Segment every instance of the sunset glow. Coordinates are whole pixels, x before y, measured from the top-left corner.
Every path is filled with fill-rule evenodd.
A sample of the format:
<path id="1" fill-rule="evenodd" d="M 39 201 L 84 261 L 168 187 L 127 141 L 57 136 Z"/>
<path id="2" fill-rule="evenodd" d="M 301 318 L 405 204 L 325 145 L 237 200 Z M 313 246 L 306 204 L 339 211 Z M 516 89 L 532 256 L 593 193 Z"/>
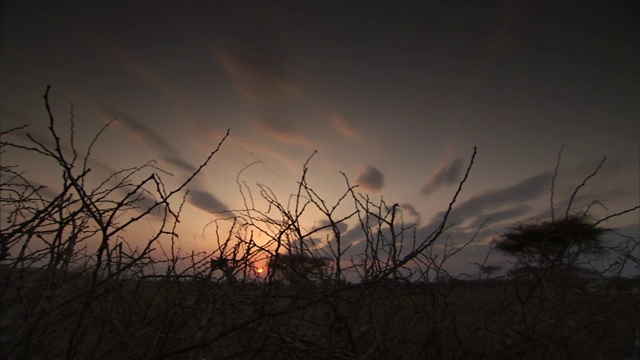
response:
<path id="1" fill-rule="evenodd" d="M 149 163 L 166 172 L 166 187 L 175 186 L 199 167 L 229 129 L 230 135 L 210 162 L 182 191 L 188 190 L 177 229 L 183 251 L 213 251 L 230 222 L 211 225 L 213 220 L 232 217 L 251 205 L 264 212 L 272 205 L 265 193 L 285 205 L 297 191 L 305 162 L 309 159 L 306 182 L 330 209 L 350 185 L 366 198 L 397 205 L 403 221 L 415 226 L 417 238 L 427 236 L 451 201 L 475 146 L 479 153 L 449 221 L 454 242 L 467 242 L 484 223 L 472 247 L 460 253 L 454 272 L 464 272 L 466 264 L 482 262 L 493 238 L 516 221 L 549 217 L 553 170 L 562 144 L 564 148 L 554 187 L 557 211 L 568 204 L 573 189 L 607 156 L 600 174 L 583 187 L 574 204 L 578 210 L 597 200 L 605 206 L 591 208 L 600 219 L 636 205 L 640 194 L 640 112 L 637 85 L 640 57 L 637 26 L 632 9 L 599 3 L 586 6 L 574 0 L 542 4 L 534 2 L 468 2 L 463 6 L 444 1 L 418 2 L 405 6 L 389 3 L 257 2 L 245 5 L 204 1 L 202 8 L 169 1 L 154 1 L 153 10 L 136 2 L 85 2 L 73 5 L 40 0 L 4 3 L 2 25 L 0 131 L 28 124 L 27 132 L 38 139 L 46 138 L 48 121 L 41 97 L 47 85 L 51 85 L 51 105 L 63 142 L 70 137 L 69 118 L 74 118 L 74 135 L 81 158 L 96 133 L 110 120 L 117 119 L 92 147 L 87 180 L 99 184 L 116 171 Z M 19 164 L 27 177 L 55 190 L 60 173 L 33 160 L 2 155 L 7 164 Z M 366 245 L 357 218 L 339 223 L 345 258 L 357 257 Z M 606 224 L 629 236 L 639 236 L 638 212 L 616 217 Z M 310 205 L 298 221 L 308 230 L 326 224 L 320 210 Z M 144 238 L 144 231 L 161 225 L 149 218 L 131 238 Z M 324 246 L 333 238 L 330 231 L 315 232 L 313 240 Z M 335 207 L 334 220 L 350 213 L 352 203 Z M 270 234 L 255 232 L 255 241 L 262 246 Z M 19 142 L 29 138 L 23 134 L 10 140 Z"/>
<path id="2" fill-rule="evenodd" d="M 494 359 L 640 359 L 640 1 L 578 0 L 267 1 L 263 0 L 96 0 L 90 1 L 0 0 L 0 347 L 0 359 Z"/>

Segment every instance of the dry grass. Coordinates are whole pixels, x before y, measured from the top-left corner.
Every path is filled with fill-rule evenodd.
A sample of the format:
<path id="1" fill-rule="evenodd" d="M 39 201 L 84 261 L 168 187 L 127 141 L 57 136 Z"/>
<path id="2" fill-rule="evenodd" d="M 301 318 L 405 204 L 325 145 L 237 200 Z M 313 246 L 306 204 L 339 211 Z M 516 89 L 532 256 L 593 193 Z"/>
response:
<path id="1" fill-rule="evenodd" d="M 639 296 L 637 292 L 608 288 L 595 293 L 571 286 L 541 288 L 529 283 L 510 281 L 477 282 L 465 281 L 437 284 L 379 283 L 321 289 L 314 285 L 274 286 L 252 283 L 226 284 L 166 278 L 157 280 L 132 280 L 100 285 L 98 297 L 90 303 L 87 316 L 80 321 L 78 313 L 87 289 L 76 282 L 51 296 L 41 282 L 28 290 L 4 285 L 2 296 L 3 321 L 10 315 L 21 318 L 3 331 L 4 347 L 13 346 L 12 358 L 48 359 L 69 357 L 68 342 L 75 330 L 80 329 L 71 357 L 82 359 L 149 359 L 165 357 L 203 359 L 245 358 L 258 359 L 339 359 L 343 358 L 398 359 L 434 358 L 439 359 L 570 359 L 623 359 L 632 355 L 636 328 L 640 321 Z M 3 272 L 3 285 L 9 280 L 8 272 Z M 12 283 L 21 283 L 13 276 Z"/>

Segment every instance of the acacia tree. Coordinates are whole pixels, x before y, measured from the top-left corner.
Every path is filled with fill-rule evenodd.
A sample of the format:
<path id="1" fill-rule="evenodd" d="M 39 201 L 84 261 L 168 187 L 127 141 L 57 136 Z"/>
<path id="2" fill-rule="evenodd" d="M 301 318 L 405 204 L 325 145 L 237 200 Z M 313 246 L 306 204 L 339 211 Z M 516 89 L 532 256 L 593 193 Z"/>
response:
<path id="1" fill-rule="evenodd" d="M 561 268 L 568 270 L 579 267 L 580 261 L 584 256 L 604 253 L 608 250 L 604 245 L 603 236 L 607 233 L 616 231 L 599 226 L 602 222 L 637 210 L 640 206 L 636 206 L 595 221 L 590 217 L 591 206 L 598 204 L 603 205 L 599 201 L 595 200 L 582 211 L 572 211 L 573 203 L 580 189 L 584 187 L 589 180 L 597 175 L 606 160 L 605 156 L 591 173 L 573 190 L 563 216 L 557 218 L 554 207 L 555 183 L 563 150 L 561 146 L 551 182 L 551 215 L 550 219 L 539 221 L 527 221 L 519 223 L 509 228 L 509 231 L 499 236 L 494 242 L 496 249 L 509 255 L 517 257 L 520 269 L 530 267 L 548 270 L 552 268 Z"/>
<path id="2" fill-rule="evenodd" d="M 544 268 L 556 267 L 561 268 L 569 268 L 574 267 L 582 255 L 596 254 L 604 252 L 602 236 L 610 230 L 605 228 L 599 227 L 582 214 L 575 214 L 556 219 L 519 223 L 509 229 L 509 231 L 503 234 L 494 242 L 496 249 L 517 258 L 521 266 Z"/>

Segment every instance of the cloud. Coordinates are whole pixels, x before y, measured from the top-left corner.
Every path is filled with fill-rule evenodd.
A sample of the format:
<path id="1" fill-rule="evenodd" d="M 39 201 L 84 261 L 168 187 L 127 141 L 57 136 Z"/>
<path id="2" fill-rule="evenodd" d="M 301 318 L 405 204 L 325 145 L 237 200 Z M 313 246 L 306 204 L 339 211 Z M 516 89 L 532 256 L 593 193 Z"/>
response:
<path id="1" fill-rule="evenodd" d="M 175 157 L 175 155 L 171 156 L 163 156 L 161 159 L 165 162 L 170 164 L 183 170 L 188 173 L 194 173 L 197 169 L 198 168 L 194 166 L 179 158 Z"/>
<path id="2" fill-rule="evenodd" d="M 135 60 L 133 56 L 132 56 L 112 42 L 105 39 L 100 40 L 103 49 L 105 49 L 114 56 L 126 67 L 154 88 L 162 91 L 173 101 L 178 101 L 183 104 L 188 104 L 189 100 L 185 95 L 177 91 L 161 76 L 157 73 L 151 70 L 151 68 Z"/>
<path id="3" fill-rule="evenodd" d="M 402 220 L 406 225 L 413 224 L 417 226 L 421 223 L 421 215 L 412 205 L 408 204 L 403 204 L 399 206 L 402 213 Z"/>
<path id="4" fill-rule="evenodd" d="M 548 190 L 551 180 L 552 172 L 545 172 L 537 175 L 532 176 L 504 189 L 488 191 L 480 194 L 454 207 L 450 219 L 450 223 L 455 223 L 459 224 L 466 220 L 472 220 L 478 218 L 487 219 L 488 215 L 507 207 L 514 209 L 520 204 L 536 199 Z M 435 216 L 434 219 L 441 219 L 444 214 L 444 210 Z M 503 221 L 507 219 L 507 212 L 499 213 Z M 523 212 L 524 208 L 519 210 Z"/>
<path id="5" fill-rule="evenodd" d="M 448 185 L 459 182 L 460 177 L 460 173 L 462 162 L 462 158 L 458 157 L 451 161 L 447 160 L 444 161 L 440 164 L 427 183 L 420 192 L 421 195 L 428 196 L 444 185 Z"/>
<path id="6" fill-rule="evenodd" d="M 273 102 L 278 102 L 301 94 L 300 88 L 279 76 L 257 68 L 252 66 L 248 63 L 243 61 L 238 57 L 233 55 L 231 52 L 220 49 L 215 49 L 214 53 L 221 66 L 232 79 L 234 87 L 239 95 L 244 99 L 253 104 L 261 104 Z"/>
<path id="7" fill-rule="evenodd" d="M 287 119 L 287 103 L 298 96 L 302 92 L 299 88 L 278 75 L 277 67 L 274 63 L 268 66 L 259 63 L 253 64 L 247 59 L 236 56 L 229 51 L 216 49 L 215 54 L 222 67 L 232 79 L 234 87 L 241 98 L 251 104 L 256 114 L 258 130 L 276 140 L 286 144 L 301 145 L 311 149 L 315 148 L 311 140 L 297 131 L 292 122 Z M 249 58 L 250 54 L 244 54 L 245 58 Z"/>
<path id="8" fill-rule="evenodd" d="M 153 207 L 155 208 L 149 212 L 150 216 L 157 220 L 162 219 L 167 215 L 167 205 L 156 199 L 156 194 L 143 191 L 138 191 L 133 194 L 130 193 L 136 184 L 132 184 L 129 186 L 121 186 L 122 184 L 115 178 L 109 179 L 109 186 L 113 186 L 114 192 L 117 196 L 117 201 L 123 201 L 130 202 L 133 207 L 132 211 L 141 214 Z"/>
<path id="9" fill-rule="evenodd" d="M 291 157 L 292 153 L 286 153 L 275 151 L 273 147 L 263 145 L 258 141 L 249 139 L 243 140 L 234 135 L 233 139 L 236 140 L 236 144 L 254 159 L 259 162 L 272 174 L 279 178 L 275 181 L 280 185 L 291 184 L 291 182 L 283 177 L 281 171 L 275 172 L 271 166 L 266 164 L 272 164 L 272 161 L 265 160 L 266 157 L 277 162 L 288 169 L 290 171 L 296 174 L 299 172 L 302 167 L 300 161 Z"/>
<path id="10" fill-rule="evenodd" d="M 253 7 L 229 8 L 215 26 L 219 29 L 214 36 L 213 55 L 222 69 L 229 77 L 237 95 L 248 105 L 252 112 L 260 135 L 266 135 L 282 143 L 302 146 L 312 149 L 316 148 L 312 141 L 295 127 L 296 122 L 287 115 L 293 103 L 300 100 L 303 90 L 291 80 L 293 72 L 290 63 L 290 42 L 280 20 L 287 15 L 277 6 Z M 237 22 L 240 17 L 243 22 Z"/>
<path id="11" fill-rule="evenodd" d="M 194 206 L 208 212 L 221 212 L 229 210 L 228 207 L 208 192 L 199 190 L 190 190 L 188 196 L 188 201 Z"/>
<path id="12" fill-rule="evenodd" d="M 339 222 L 334 224 L 336 225 L 336 226 L 341 235 L 346 233 L 348 229 L 348 227 L 347 223 L 343 222 Z M 330 223 L 328 220 L 324 220 L 319 223 L 317 227 L 319 228 L 327 226 L 329 231 L 333 231 Z"/>
<path id="13" fill-rule="evenodd" d="M 287 32 L 283 21 L 288 15 L 286 9 L 276 5 L 270 4 L 263 6 L 227 6 L 213 25 L 216 29 L 213 35 L 214 45 L 213 54 L 222 68 L 231 78 L 237 93 L 245 100 L 255 105 L 261 105 L 274 102 L 282 102 L 301 93 L 300 88 L 287 80 L 291 72 L 290 50 L 292 42 L 288 39 Z"/>
<path id="14" fill-rule="evenodd" d="M 379 191 L 383 188 L 384 184 L 384 175 L 376 168 L 368 164 L 360 173 L 356 181 L 356 183 L 363 187 L 364 189 L 375 192 Z"/>
<path id="15" fill-rule="evenodd" d="M 104 106 L 100 106 L 97 110 L 109 119 L 117 118 L 117 120 L 114 124 L 118 126 L 124 126 L 129 132 L 131 138 L 141 143 L 163 151 L 169 149 L 170 154 L 173 150 L 169 144 L 154 130 L 144 125 L 140 122 L 127 115 L 110 109 Z"/>
<path id="16" fill-rule="evenodd" d="M 344 117 L 340 115 L 335 115 L 331 118 L 331 122 L 337 131 L 343 136 L 349 139 L 353 140 L 358 141 L 362 140 L 362 136 L 358 131 L 355 126 Z"/>
<path id="17" fill-rule="evenodd" d="M 280 120 L 264 118 L 256 122 L 259 131 L 282 143 L 293 145 L 300 145 L 313 150 L 316 147 L 312 141 L 302 134 L 297 131 L 293 125 L 284 120 Z"/>
<path id="18" fill-rule="evenodd" d="M 480 227 L 487 219 L 489 222 L 494 224 L 507 221 L 513 221 L 532 211 L 534 209 L 530 206 L 525 204 L 513 207 L 504 210 L 494 211 L 496 212 L 482 214 L 482 216 L 478 216 L 475 221 L 467 227 L 471 229 L 476 229 Z"/>
<path id="19" fill-rule="evenodd" d="M 487 219 L 490 223 L 477 233 L 475 244 L 488 244 L 497 233 L 503 230 L 503 225 L 498 223 L 511 222 L 519 220 L 533 209 L 527 202 L 538 198 L 548 189 L 552 173 L 546 172 L 525 179 L 513 185 L 503 189 L 488 191 L 475 196 L 459 205 L 454 207 L 447 221 L 447 226 L 455 225 L 446 230 L 446 234 L 441 237 L 442 242 L 446 239 L 454 244 L 461 244 L 471 239 L 479 228 Z M 446 212 L 442 211 L 433 216 L 427 224 L 416 229 L 416 240 L 420 242 L 430 237 L 437 230 Z M 468 226 L 460 226 L 467 221 Z"/>
<path id="20" fill-rule="evenodd" d="M 420 215 L 412 205 L 408 204 L 403 204 L 399 206 L 401 207 L 400 208 L 408 214 L 412 216 L 419 217 Z"/>
<path id="21" fill-rule="evenodd" d="M 503 189 L 493 190 L 481 193 L 454 207 L 448 219 L 448 225 L 457 224 L 453 228 L 447 231 L 447 235 L 455 239 L 468 239 L 486 220 L 490 221 L 478 235 L 478 242 L 488 242 L 492 236 L 504 230 L 505 223 L 509 225 L 522 220 L 535 220 L 550 217 L 549 208 L 542 209 L 538 212 L 531 202 L 548 196 L 553 173 L 549 171 L 532 176 Z M 441 211 L 433 217 L 429 223 L 417 230 L 418 239 L 425 238 L 434 231 L 440 223 L 445 213 Z M 617 190 L 598 192 L 601 198 L 612 198 L 622 196 Z M 590 197 L 585 194 L 584 199 L 579 195 L 575 200 L 584 207 L 592 202 L 586 200 Z M 560 213 L 562 209 L 566 208 L 566 202 L 561 201 L 556 203 L 556 214 Z"/>
<path id="22" fill-rule="evenodd" d="M 129 133 L 130 138 L 142 144 L 152 147 L 161 154 L 160 160 L 177 167 L 189 173 L 193 173 L 197 168 L 184 159 L 177 155 L 178 151 L 159 135 L 155 130 L 144 125 L 140 122 L 125 114 L 111 110 L 105 107 L 99 107 L 98 111 L 102 113 L 105 117 L 118 119 L 114 124 L 117 126 L 123 126 Z"/>

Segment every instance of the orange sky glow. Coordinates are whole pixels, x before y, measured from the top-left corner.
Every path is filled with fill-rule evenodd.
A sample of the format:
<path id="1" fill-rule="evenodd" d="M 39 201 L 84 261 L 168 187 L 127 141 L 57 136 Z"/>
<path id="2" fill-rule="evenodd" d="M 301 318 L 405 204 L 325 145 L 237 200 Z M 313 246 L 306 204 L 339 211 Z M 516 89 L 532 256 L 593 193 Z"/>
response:
<path id="1" fill-rule="evenodd" d="M 558 152 L 564 146 L 556 187 L 556 209 L 565 208 L 574 189 L 607 156 L 603 169 L 581 191 L 574 205 L 581 210 L 596 200 L 605 206 L 593 206 L 594 216 L 601 218 L 638 205 L 640 188 L 640 107 L 638 86 L 640 55 L 638 10 L 596 1 L 586 6 L 576 0 L 545 5 L 538 1 L 505 1 L 473 2 L 460 6 L 447 2 L 385 3 L 302 2 L 298 3 L 172 2 L 160 0 L 149 6 L 121 1 L 54 5 L 48 1 L 3 2 L 0 62 L 0 131 L 28 123 L 28 132 L 38 139 L 46 139 L 48 122 L 42 97 L 47 85 L 52 85 L 50 96 L 59 131 L 67 141 L 72 102 L 77 148 L 86 150 L 94 135 L 110 120 L 117 119 L 103 134 L 92 151 L 90 181 L 97 185 L 112 172 L 152 161 L 170 174 L 163 177 L 171 188 L 197 169 L 230 129 L 230 134 L 208 166 L 189 185 L 179 227 L 181 251 L 212 251 L 230 224 L 223 220 L 246 209 L 248 201 L 263 210 L 270 206 L 263 190 L 268 188 L 281 204 L 287 204 L 295 193 L 308 160 L 307 183 L 330 207 L 338 203 L 350 184 L 374 203 L 397 204 L 404 222 L 414 225 L 416 237 L 426 236 L 440 220 L 477 146 L 478 156 L 452 214 L 448 240 L 461 245 L 485 223 L 476 241 L 451 264 L 453 273 L 461 273 L 484 258 L 493 239 L 516 221 L 549 218 L 551 181 Z M 60 183 L 55 165 L 5 154 L 3 160 L 21 165 L 29 178 L 55 189 Z M 343 240 L 352 246 L 348 255 L 353 256 L 364 246 L 359 222 L 352 218 L 340 224 Z M 633 238 L 640 236 L 640 217 L 637 209 L 606 224 Z M 321 212 L 311 205 L 299 222 L 308 232 L 327 222 Z M 151 217 L 136 226 L 134 237 L 159 227 L 159 222 Z M 335 209 L 335 219 L 352 212 L 355 202 L 344 201 Z M 321 247 L 333 240 L 329 230 L 312 234 Z M 255 234 L 256 242 L 267 243 L 264 235 Z M 25 134 L 11 139 L 25 142 Z M 258 275 L 267 268 L 258 264 Z"/>

